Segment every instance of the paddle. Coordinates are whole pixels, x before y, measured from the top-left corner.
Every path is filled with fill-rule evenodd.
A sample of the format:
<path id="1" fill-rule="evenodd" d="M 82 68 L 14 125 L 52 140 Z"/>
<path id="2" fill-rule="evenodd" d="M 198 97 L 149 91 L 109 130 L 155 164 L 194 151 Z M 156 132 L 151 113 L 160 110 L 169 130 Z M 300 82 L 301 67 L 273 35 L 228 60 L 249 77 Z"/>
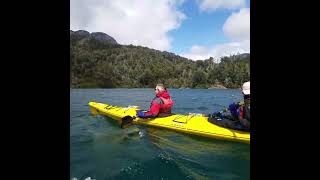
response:
<path id="1" fill-rule="evenodd" d="M 121 121 L 121 128 L 125 128 L 129 127 L 132 123 L 132 121 L 137 117 L 133 116 L 134 117 L 128 116 L 126 116 L 122 118 Z"/>

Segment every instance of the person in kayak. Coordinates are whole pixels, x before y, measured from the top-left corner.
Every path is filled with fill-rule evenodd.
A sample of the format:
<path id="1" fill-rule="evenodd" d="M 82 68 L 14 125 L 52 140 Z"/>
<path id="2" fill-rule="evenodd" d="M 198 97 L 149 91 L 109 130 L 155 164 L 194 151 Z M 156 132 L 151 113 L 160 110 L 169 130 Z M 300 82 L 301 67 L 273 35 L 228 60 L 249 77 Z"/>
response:
<path id="1" fill-rule="evenodd" d="M 146 112 L 144 112 L 140 110 L 137 111 L 137 116 L 143 118 L 163 117 L 170 116 L 171 114 L 171 109 L 174 103 L 170 96 L 168 91 L 163 84 L 157 84 L 155 90 L 155 97 L 152 101 L 150 106 L 150 110 Z"/>
<path id="2" fill-rule="evenodd" d="M 250 130 L 250 81 L 248 81 L 243 84 L 242 88 L 241 88 L 244 99 L 244 101 L 230 104 L 228 108 L 221 112 L 217 112 L 211 115 L 209 113 L 209 119 L 208 117 L 209 122 L 228 128 L 242 131 L 246 131 L 249 132 Z"/>

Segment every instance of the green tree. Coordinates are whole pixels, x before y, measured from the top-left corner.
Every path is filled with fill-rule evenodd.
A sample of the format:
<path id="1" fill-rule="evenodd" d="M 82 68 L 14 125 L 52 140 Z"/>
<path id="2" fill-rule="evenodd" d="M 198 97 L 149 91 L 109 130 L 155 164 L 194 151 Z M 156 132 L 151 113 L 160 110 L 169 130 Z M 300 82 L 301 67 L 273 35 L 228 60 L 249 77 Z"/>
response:
<path id="1" fill-rule="evenodd" d="M 212 57 L 206 60 L 194 61 L 181 57 L 169 52 L 163 52 L 145 47 L 129 45 L 128 46 L 111 44 L 94 40 L 86 37 L 76 37 L 70 36 L 70 86 L 74 88 L 83 87 L 153 87 L 155 83 L 163 82 L 169 87 L 208 87 L 213 84 L 220 84 L 229 87 L 239 87 L 245 81 L 250 80 L 250 55 L 242 56 L 238 55 L 234 55 L 227 57 L 222 57 L 220 63 L 216 63 Z"/>
<path id="2" fill-rule="evenodd" d="M 203 72 L 199 70 L 198 70 L 193 74 L 192 81 L 192 87 L 197 87 L 195 86 L 200 85 L 206 83 L 206 77 L 204 73 L 205 72 Z"/>
<path id="3" fill-rule="evenodd" d="M 111 88 L 116 86 L 114 86 L 113 77 L 113 70 L 110 64 L 106 63 L 96 66 L 96 70 L 94 76 L 95 81 L 96 81 L 98 86 L 104 88 Z"/>

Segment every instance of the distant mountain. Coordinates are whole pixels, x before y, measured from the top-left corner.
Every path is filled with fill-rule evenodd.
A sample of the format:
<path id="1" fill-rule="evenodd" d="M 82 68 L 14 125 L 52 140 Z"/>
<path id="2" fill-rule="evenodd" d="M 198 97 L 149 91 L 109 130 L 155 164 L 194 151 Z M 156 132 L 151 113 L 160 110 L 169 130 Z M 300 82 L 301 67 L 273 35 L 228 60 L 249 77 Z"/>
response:
<path id="1" fill-rule="evenodd" d="M 97 32 L 89 33 L 88 31 L 82 30 L 74 31 L 70 30 L 70 39 L 75 40 L 90 39 L 88 40 L 93 39 L 102 42 L 107 42 L 111 44 L 118 44 L 116 40 L 112 37 L 102 32 Z"/>
<path id="2" fill-rule="evenodd" d="M 100 32 L 94 32 L 90 34 L 90 37 L 95 39 L 99 41 L 108 41 L 113 44 L 118 44 L 114 38 L 104 33 Z"/>
<path id="3" fill-rule="evenodd" d="M 250 61 L 250 53 L 244 53 L 239 55 L 241 59 L 249 59 Z"/>
<path id="4" fill-rule="evenodd" d="M 70 36 L 76 36 L 80 38 L 85 38 L 90 36 L 90 33 L 84 30 L 82 30 L 74 31 L 70 30 Z"/>
<path id="5" fill-rule="evenodd" d="M 241 53 L 243 54 L 239 54 L 227 56 L 221 57 L 220 62 L 225 63 L 233 62 L 238 61 L 240 61 L 250 64 L 250 53 Z"/>

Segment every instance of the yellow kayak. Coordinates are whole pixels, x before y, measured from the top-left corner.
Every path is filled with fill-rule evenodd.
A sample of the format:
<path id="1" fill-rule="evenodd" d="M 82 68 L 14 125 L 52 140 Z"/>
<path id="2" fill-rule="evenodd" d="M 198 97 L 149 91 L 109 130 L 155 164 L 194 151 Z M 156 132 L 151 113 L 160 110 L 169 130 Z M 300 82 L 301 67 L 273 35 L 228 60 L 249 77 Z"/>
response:
<path id="1" fill-rule="evenodd" d="M 250 144 L 250 133 L 236 130 L 228 129 L 208 122 L 208 118 L 201 114 L 190 113 L 185 115 L 180 114 L 176 114 L 166 117 L 149 118 L 147 119 L 137 117 L 131 122 L 134 124 L 150 126 L 169 129 L 184 133 L 213 138 L 235 141 L 242 142 Z M 121 122 L 124 117 L 128 116 L 135 117 L 136 115 L 136 110 L 142 110 L 137 106 L 119 107 L 101 103 L 93 102 L 89 102 L 89 106 L 92 114 L 97 115 L 97 114 L 104 115 L 111 118 Z"/>

